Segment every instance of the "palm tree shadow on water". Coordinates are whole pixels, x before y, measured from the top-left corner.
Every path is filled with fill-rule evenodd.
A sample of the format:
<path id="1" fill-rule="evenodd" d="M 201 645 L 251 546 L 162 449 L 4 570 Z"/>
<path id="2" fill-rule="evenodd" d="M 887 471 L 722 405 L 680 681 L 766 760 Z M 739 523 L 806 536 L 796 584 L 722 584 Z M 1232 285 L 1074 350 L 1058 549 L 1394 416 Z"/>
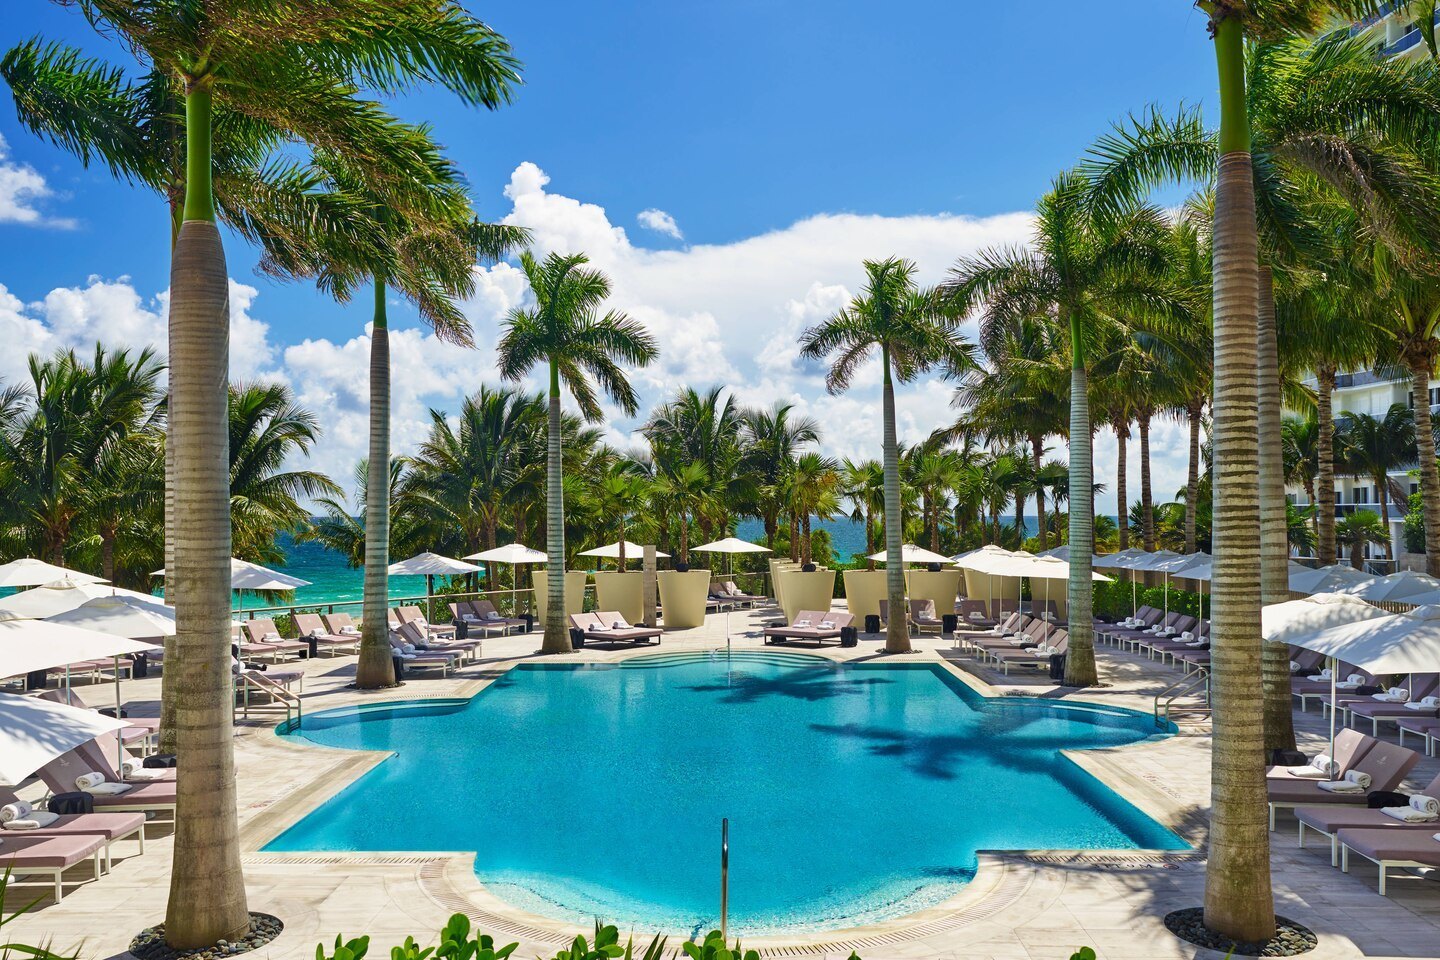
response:
<path id="1" fill-rule="evenodd" d="M 882 684 L 890 684 L 894 681 L 881 677 L 837 679 L 834 671 L 827 668 L 809 668 L 789 670 L 774 677 L 761 676 L 742 670 L 728 671 L 726 679 L 691 685 L 684 689 L 699 693 L 726 693 L 719 701 L 724 704 L 752 703 L 770 697 L 781 697 L 808 702 L 817 702 L 842 697 L 860 695 Z"/>

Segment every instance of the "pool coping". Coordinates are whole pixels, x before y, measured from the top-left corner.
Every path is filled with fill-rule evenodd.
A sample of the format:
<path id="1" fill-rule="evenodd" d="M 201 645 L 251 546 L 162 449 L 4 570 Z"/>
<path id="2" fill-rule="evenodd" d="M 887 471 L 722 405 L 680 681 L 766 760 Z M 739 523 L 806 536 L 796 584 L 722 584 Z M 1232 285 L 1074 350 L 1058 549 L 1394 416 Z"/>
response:
<path id="1" fill-rule="evenodd" d="M 1019 901 L 1036 872 L 1025 867 L 1058 862 L 1092 864 L 1098 869 L 1115 863 L 1165 865 L 1202 859 L 1203 821 L 1158 783 L 1137 775 L 1116 755 L 1158 746 L 1186 734 L 1183 727 L 1168 736 L 1115 747 L 1060 751 L 1061 755 L 1124 800 L 1192 845 L 1190 850 L 1120 849 L 1064 850 L 978 850 L 976 875 L 958 892 L 935 905 L 875 923 L 803 933 L 746 937 L 746 945 L 792 957 L 870 950 L 981 923 Z M 419 864 L 419 885 L 427 897 L 449 911 L 464 913 L 480 928 L 497 936 L 563 946 L 585 929 L 576 924 L 527 911 L 491 892 L 473 872 L 474 851 L 373 851 L 307 852 L 267 851 L 262 848 L 392 756 L 394 751 L 357 750 L 323 745 L 278 734 L 280 724 L 268 723 L 254 730 L 261 749 L 333 757 L 330 767 L 244 821 L 239 832 L 243 859 L 251 863 L 312 863 Z M 442 696 L 401 687 L 324 710 L 373 709 L 409 702 L 467 702 L 513 669 L 534 660 L 519 658 L 501 662 Z M 986 700 L 1035 700 L 1115 711 L 1116 706 L 1084 697 L 1042 698 L 1008 695 L 935 653 L 923 652 L 902 662 L 935 666 Z M 843 663 L 898 662 L 883 656 L 853 657 L 840 648 L 774 651 L 745 649 L 747 653 L 781 652 Z M 603 664 L 659 655 L 653 648 L 607 651 L 600 657 L 562 662 L 567 665 Z M 689 935 L 682 931 L 669 931 L 671 938 Z"/>

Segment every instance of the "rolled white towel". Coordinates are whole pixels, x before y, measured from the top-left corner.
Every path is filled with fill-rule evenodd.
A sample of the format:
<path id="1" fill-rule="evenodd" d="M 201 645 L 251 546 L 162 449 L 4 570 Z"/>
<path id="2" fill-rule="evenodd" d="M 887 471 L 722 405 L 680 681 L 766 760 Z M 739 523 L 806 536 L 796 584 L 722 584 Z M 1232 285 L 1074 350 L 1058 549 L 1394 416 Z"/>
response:
<path id="1" fill-rule="evenodd" d="M 401 644 L 401 651 L 406 654 L 413 654 L 416 649 L 413 643 L 405 642 Z"/>
<path id="2" fill-rule="evenodd" d="M 1164 637 L 1174 636 L 1176 632 L 1174 628 L 1170 627 L 1166 627 L 1162 629 L 1160 636 L 1166 636 Z"/>
<path id="3" fill-rule="evenodd" d="M 97 796 L 110 796 L 124 794 L 132 788 L 131 784 L 109 781 L 104 781 L 84 788 L 84 792 Z"/>
<path id="4" fill-rule="evenodd" d="M 143 761 L 133 758 L 128 758 L 122 761 L 121 767 L 122 779 L 126 781 L 141 782 L 149 782 L 164 779 L 166 775 L 164 769 L 144 768 Z"/>
<path id="5" fill-rule="evenodd" d="M 1440 709 L 1440 697 L 1432 696 L 1424 697 L 1417 701 L 1410 701 L 1405 704 L 1406 707 L 1413 710 L 1429 710 Z"/>
<path id="6" fill-rule="evenodd" d="M 268 632 L 263 635 L 262 642 L 277 642 L 281 640 L 281 638 L 279 634 L 275 632 Z"/>
<path id="7" fill-rule="evenodd" d="M 360 636 L 360 629 L 352 625 L 342 626 L 339 632 L 344 635 L 351 636 Z"/>
<path id="8" fill-rule="evenodd" d="M 1392 687 L 1384 693 L 1371 695 L 1375 699 L 1383 702 L 1400 703 L 1405 703 L 1409 698 L 1409 692 L 1408 688 L 1398 687 Z"/>
<path id="9" fill-rule="evenodd" d="M 1189 641 L 1194 639 L 1194 634 L 1190 631 L 1183 631 L 1180 635 L 1180 639 L 1184 641 Z"/>
<path id="10" fill-rule="evenodd" d="M 1333 758 L 1324 754 L 1319 754 L 1306 765 L 1287 768 L 1289 773 L 1293 776 L 1311 779 L 1331 778 L 1339 774 L 1339 765 Z"/>
<path id="11" fill-rule="evenodd" d="M 1424 795 L 1411 795 L 1409 805 L 1416 810 L 1436 817 L 1440 817 L 1440 799 Z"/>
<path id="12" fill-rule="evenodd" d="M 811 626 L 811 621 L 807 618 L 805 619 L 797 620 L 794 624 L 795 627 L 807 627 Z"/>
<path id="13" fill-rule="evenodd" d="M 497 611 L 489 611 L 484 614 L 484 618 L 486 621 L 493 622 L 499 621 L 503 619 Z"/>
<path id="14" fill-rule="evenodd" d="M 0 824 L 8 823 L 12 821 L 24 819 L 32 812 L 33 808 L 29 803 L 19 799 L 0 808 Z"/>
<path id="15" fill-rule="evenodd" d="M 42 829 L 55 823 L 59 818 L 58 814 L 47 811 L 34 811 L 25 818 L 12 820 L 0 824 L 4 829 L 19 831 Z"/>
<path id="16" fill-rule="evenodd" d="M 834 621 L 828 620 L 822 620 L 819 624 L 819 629 L 833 629 L 835 625 Z"/>
<path id="17" fill-rule="evenodd" d="M 1426 822 L 1440 819 L 1440 814 L 1429 813 L 1416 809 L 1409 805 L 1403 806 L 1382 808 L 1382 813 L 1393 818 L 1406 822 Z"/>
<path id="18" fill-rule="evenodd" d="M 1365 684 L 1366 678 L 1363 674 L 1355 673 L 1347 675 L 1345 682 L 1357 686 Z"/>
<path id="19" fill-rule="evenodd" d="M 610 625 L 616 630 L 622 630 L 629 629 L 630 625 L 624 620 L 616 620 Z"/>
<path id="20" fill-rule="evenodd" d="M 77 790 L 86 790 L 94 786 L 105 782 L 106 779 L 104 775 L 98 772 L 88 772 L 76 777 L 74 782 Z"/>
<path id="21" fill-rule="evenodd" d="M 1363 794 L 1366 790 L 1356 783 L 1344 779 L 1338 780 L 1321 781 L 1316 785 L 1321 789 L 1331 793 L 1344 794 Z"/>
<path id="22" fill-rule="evenodd" d="M 1299 663 L 1291 659 L 1290 664 L 1290 669 L 1291 673 L 1295 673 L 1299 671 L 1301 667 Z"/>

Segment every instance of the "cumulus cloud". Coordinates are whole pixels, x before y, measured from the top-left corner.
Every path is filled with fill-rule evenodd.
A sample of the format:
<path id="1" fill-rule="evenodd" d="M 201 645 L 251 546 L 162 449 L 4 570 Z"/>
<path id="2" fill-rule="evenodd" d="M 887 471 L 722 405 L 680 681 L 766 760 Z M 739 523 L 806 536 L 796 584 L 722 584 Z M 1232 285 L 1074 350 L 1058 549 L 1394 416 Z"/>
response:
<path id="1" fill-rule="evenodd" d="M 649 208 L 640 212 L 637 216 L 637 221 L 645 228 L 678 240 L 684 238 L 673 216 L 667 212 L 656 208 Z"/>
<path id="2" fill-rule="evenodd" d="M 881 440 L 878 361 L 859 372 L 851 389 L 838 397 L 825 392 L 825 364 L 800 358 L 797 340 L 804 329 L 836 313 L 864 287 L 862 260 L 901 254 L 916 261 L 921 284 L 937 283 L 955 260 L 991 244 L 1024 243 L 1032 223 L 1025 212 L 978 218 L 952 214 L 897 216 L 826 212 L 765 233 L 724 244 L 696 244 L 677 250 L 641 246 L 599 206 L 556 192 L 540 166 L 526 161 L 515 169 L 503 191 L 512 208 L 503 220 L 530 228 L 537 254 L 583 252 L 613 280 L 612 306 L 646 325 L 660 345 L 659 362 L 630 374 L 642 401 L 638 418 L 607 407 L 604 434 L 616 446 L 631 447 L 643 415 L 683 387 L 725 386 L 743 405 L 791 404 L 820 423 L 827 453 L 837 457 L 877 457 Z M 257 289 L 232 280 L 232 371 L 237 378 L 283 378 L 320 418 L 326 432 L 311 464 L 345 483 L 367 448 L 370 329 L 344 340 L 286 337 Z M 407 326 L 399 309 L 390 334 L 392 362 L 392 443 L 395 454 L 412 453 L 428 429 L 431 408 L 450 413 L 483 382 L 497 383 L 494 355 L 507 313 L 533 303 L 524 274 L 513 261 L 476 269 L 476 293 L 462 306 L 475 331 L 475 351 L 443 344 L 422 328 Z M 154 344 L 163 352 L 167 295 L 137 291 L 127 279 L 90 278 L 78 286 L 56 288 L 35 304 L 23 304 L 0 284 L 0 333 L 13 348 L 0 357 L 0 377 L 22 376 L 24 355 L 103 340 L 114 345 Z M 954 384 L 934 375 L 897 390 L 898 423 L 902 442 L 915 443 L 956 416 L 950 402 Z M 1185 427 L 1157 421 L 1152 438 L 1156 499 L 1169 499 L 1185 479 Z M 1096 479 L 1108 486 L 1100 507 L 1113 512 L 1114 436 L 1103 430 L 1096 438 Z M 1132 495 L 1139 497 L 1138 442 L 1130 451 Z M 1064 457 L 1064 443 L 1055 440 L 1051 455 Z M 542 385 L 537 374 L 523 385 L 537 391 Z"/>
<path id="3" fill-rule="evenodd" d="M 72 219 L 45 216 L 36 206 L 36 202 L 52 197 L 54 193 L 43 176 L 30 165 L 11 161 L 7 141 L 0 135 L 0 223 L 11 223 L 62 228 L 70 228 L 76 224 Z"/>

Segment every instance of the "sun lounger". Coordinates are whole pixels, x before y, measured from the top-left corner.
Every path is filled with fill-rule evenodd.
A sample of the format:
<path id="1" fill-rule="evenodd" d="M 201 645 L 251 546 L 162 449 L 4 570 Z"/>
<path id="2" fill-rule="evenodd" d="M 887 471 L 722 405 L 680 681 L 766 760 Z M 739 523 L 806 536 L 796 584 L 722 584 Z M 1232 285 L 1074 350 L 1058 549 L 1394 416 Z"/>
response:
<path id="1" fill-rule="evenodd" d="M 12 828 L 9 824 L 0 823 L 0 852 L 4 847 L 4 839 L 13 837 L 99 836 L 103 842 L 104 871 L 109 872 L 111 865 L 111 848 L 114 843 L 134 837 L 138 842 L 138 854 L 145 853 L 144 825 L 146 821 L 145 814 L 140 812 L 108 812 L 104 813 L 72 814 L 60 815 L 46 826 L 27 829 Z M 18 802 L 19 798 L 7 788 L 0 788 L 0 806 Z M 43 812 L 44 808 L 38 807 L 35 812 Z"/>
<path id="2" fill-rule="evenodd" d="M 1043 621 L 1027 617 L 1025 625 L 1022 630 L 1007 637 L 982 638 L 972 638 L 971 645 L 974 652 L 982 659 L 992 659 L 996 651 L 1011 651 L 1017 649 L 1037 646 L 1044 643 L 1047 635 L 1057 633 L 1060 629 Z"/>
<path id="3" fill-rule="evenodd" d="M 1407 822 L 1391 816 L 1380 809 L 1363 809 L 1353 806 L 1337 805 L 1299 807 L 1293 811 L 1298 823 L 1298 846 L 1304 847 L 1307 828 L 1328 837 L 1331 842 L 1331 866 L 1339 865 L 1339 843 L 1335 836 L 1339 831 L 1349 829 L 1373 829 L 1378 830 L 1401 829 L 1422 829 L 1432 833 L 1440 831 L 1440 819 L 1421 822 Z M 1429 784 L 1417 791 L 1418 795 L 1440 798 L 1440 777 L 1436 777 Z"/>
<path id="4" fill-rule="evenodd" d="M 414 645 L 402 639 L 399 633 L 392 631 L 387 635 L 394 656 L 399 657 L 405 668 L 424 669 L 439 669 L 442 677 L 456 667 L 461 655 L 457 652 L 426 652 L 413 649 Z M 410 650 L 404 649 L 408 645 L 412 646 Z"/>
<path id="5" fill-rule="evenodd" d="M 400 624 L 414 624 L 423 632 L 426 637 L 434 637 L 438 639 L 454 638 L 455 631 L 453 626 L 430 624 L 418 606 L 397 606 L 395 610 Z"/>
<path id="6" fill-rule="evenodd" d="M 977 599 L 965 598 L 957 600 L 956 613 L 960 624 L 963 624 L 965 629 L 986 629 L 997 625 L 996 621 L 991 618 L 983 602 Z"/>
<path id="7" fill-rule="evenodd" d="M 1313 700 L 1323 704 L 1329 701 L 1332 691 L 1330 680 L 1309 680 L 1308 675 L 1292 676 L 1291 685 L 1292 696 L 1300 699 L 1302 712 L 1308 711 L 1308 703 Z M 1363 685 L 1377 684 L 1374 675 L 1344 663 L 1337 663 L 1334 669 L 1337 678 L 1343 681 L 1352 674 L 1361 676 Z M 1337 697 L 1351 696 L 1354 689 L 1343 686 L 1337 686 L 1334 692 Z M 1320 675 L 1318 670 L 1314 675 Z"/>
<path id="8" fill-rule="evenodd" d="M 1032 621 L 1028 616 L 1017 612 L 1012 614 L 996 626 L 983 630 L 957 629 L 954 635 L 956 646 L 971 647 L 980 641 L 995 640 L 1001 639 L 1008 635 L 1022 632 Z"/>
<path id="9" fill-rule="evenodd" d="M 476 658 L 482 642 L 481 636 L 470 640 L 456 640 L 438 641 L 426 635 L 417 622 L 402 623 L 396 631 L 404 641 L 412 644 L 421 653 L 450 653 L 457 654 L 460 662 Z"/>
<path id="10" fill-rule="evenodd" d="M 53 793 L 76 792 L 76 778 L 88 773 L 99 773 L 112 782 L 120 782 L 114 771 L 113 759 L 106 760 L 96 741 L 89 741 L 49 762 L 38 771 L 40 778 Z M 120 794 L 92 794 L 92 800 L 97 812 L 174 812 L 176 804 L 176 783 L 172 780 L 131 784 L 130 789 Z"/>
<path id="11" fill-rule="evenodd" d="M 1035 648 L 1022 648 L 1008 651 L 998 650 L 994 652 L 994 659 L 1007 676 L 1010 666 L 1015 664 L 1049 668 L 1051 655 L 1064 655 L 1068 649 L 1068 632 L 1062 629 L 1053 629 L 1050 639 Z"/>
<path id="12" fill-rule="evenodd" d="M 1342 729 L 1337 731 L 1331 756 L 1338 768 L 1337 772 L 1340 776 L 1353 767 L 1376 740 L 1354 729 Z M 1267 779 L 1296 780 L 1308 780 L 1313 782 L 1321 778 L 1297 776 L 1290 772 L 1290 767 L 1271 767 L 1266 770 Z"/>
<path id="13" fill-rule="evenodd" d="M 37 875 L 51 878 L 56 901 L 62 900 L 64 894 L 62 877 L 66 870 L 88 859 L 93 860 L 93 880 L 101 877 L 101 864 L 105 842 L 102 836 L 91 834 L 82 834 L 62 836 L 7 836 L 0 840 L 0 869 L 10 872 L 10 886 L 21 885 L 15 877 Z"/>
<path id="14" fill-rule="evenodd" d="M 1109 642 L 1116 643 L 1116 637 L 1123 633 L 1142 632 L 1160 621 L 1165 615 L 1163 609 L 1146 606 L 1140 606 L 1129 619 L 1139 620 L 1141 624 L 1137 627 L 1123 627 L 1119 623 L 1096 628 L 1096 635 Z"/>
<path id="15" fill-rule="evenodd" d="M 1399 868 L 1440 868 L 1440 843 L 1433 836 L 1437 831 L 1432 823 L 1427 829 L 1401 830 L 1367 828 L 1338 830 L 1336 838 L 1341 847 L 1341 870 L 1348 873 L 1350 856 L 1354 853 L 1377 864 L 1379 870 L 1378 891 L 1384 897 L 1387 893 L 1388 870 Z"/>
<path id="16" fill-rule="evenodd" d="M 332 613 L 321 615 L 322 623 L 331 634 L 346 636 L 354 636 L 358 641 L 360 637 L 360 627 L 349 613 Z"/>
<path id="17" fill-rule="evenodd" d="M 844 630 L 850 626 L 853 618 L 849 613 L 816 611 L 800 611 L 792 624 L 779 624 L 767 627 L 763 630 L 763 639 L 766 644 L 794 641 L 813 641 L 818 648 L 826 640 L 840 640 Z"/>
<path id="18" fill-rule="evenodd" d="M 1346 721 L 1352 725 L 1357 725 L 1357 721 L 1370 720 L 1372 727 L 1371 736 L 1378 736 L 1380 722 L 1396 723 L 1399 718 L 1416 714 L 1435 717 L 1440 707 L 1432 707 L 1428 709 L 1413 709 L 1405 703 L 1400 703 L 1375 700 L 1372 696 L 1361 699 L 1349 699 L 1340 707 L 1345 711 Z M 1418 705 L 1421 698 L 1434 696 L 1440 684 L 1440 678 L 1433 674 L 1426 676 L 1417 675 L 1409 689 L 1409 702 Z"/>
<path id="19" fill-rule="evenodd" d="M 1400 744 L 1404 746 L 1407 734 L 1420 737 L 1426 756 L 1434 756 L 1436 752 L 1436 742 L 1440 737 L 1440 719 L 1434 716 L 1416 712 L 1411 716 L 1402 716 L 1396 718 Z"/>
<path id="20" fill-rule="evenodd" d="M 296 613 L 293 618 L 303 640 L 315 640 L 316 652 L 324 650 L 334 655 L 343 650 L 348 652 L 359 653 L 360 636 L 335 633 L 326 629 L 319 615 Z"/>
<path id="21" fill-rule="evenodd" d="M 468 608 L 473 616 L 485 624 L 487 629 L 499 627 L 502 633 L 513 631 L 518 633 L 526 630 L 529 626 L 529 622 L 526 618 L 506 617 L 501 615 L 493 602 L 488 599 L 477 599 L 468 603 Z"/>
<path id="22" fill-rule="evenodd" d="M 1319 787 L 1320 781 L 1290 780 L 1267 778 L 1267 785 L 1270 829 L 1274 830 L 1276 810 L 1304 806 L 1338 804 L 1365 804 L 1368 792 L 1393 790 L 1420 760 L 1419 754 L 1402 747 L 1378 740 L 1371 743 L 1364 755 L 1354 762 L 1352 769 L 1369 774 L 1372 780 L 1368 790 L 1356 793 L 1335 793 Z"/>
<path id="23" fill-rule="evenodd" d="M 298 658 L 303 655 L 308 656 L 309 648 L 308 642 L 286 640 L 281 637 L 278 629 L 271 619 L 253 619 L 242 623 L 242 629 L 252 645 L 270 648 L 270 656 L 274 662 L 278 662 L 283 656 L 292 655 Z"/>
<path id="24" fill-rule="evenodd" d="M 756 604 L 765 602 L 769 598 L 761 595 L 751 595 L 742 591 L 734 581 L 728 580 L 723 582 L 722 586 L 728 599 L 742 606 L 752 606 Z"/>
<path id="25" fill-rule="evenodd" d="M 1316 673 L 1324 667 L 1325 655 L 1318 652 L 1292 647 L 1291 651 L 1292 675 L 1310 675 Z"/>
<path id="26" fill-rule="evenodd" d="M 157 737 L 160 724 L 159 718 L 143 717 L 127 717 L 122 718 L 128 725 L 120 731 L 123 741 L 127 745 L 139 744 L 141 749 L 148 749 L 151 741 Z M 82 709 L 91 709 L 73 688 L 55 688 L 38 693 L 40 698 Z"/>
<path id="27" fill-rule="evenodd" d="M 620 613 L 615 611 L 598 611 L 590 614 L 571 614 L 570 619 L 571 625 L 581 631 L 586 643 L 603 643 L 614 644 L 625 643 L 637 645 L 651 642 L 660 643 L 664 633 L 662 629 L 630 625 Z M 617 622 L 624 626 L 616 627 Z"/>

